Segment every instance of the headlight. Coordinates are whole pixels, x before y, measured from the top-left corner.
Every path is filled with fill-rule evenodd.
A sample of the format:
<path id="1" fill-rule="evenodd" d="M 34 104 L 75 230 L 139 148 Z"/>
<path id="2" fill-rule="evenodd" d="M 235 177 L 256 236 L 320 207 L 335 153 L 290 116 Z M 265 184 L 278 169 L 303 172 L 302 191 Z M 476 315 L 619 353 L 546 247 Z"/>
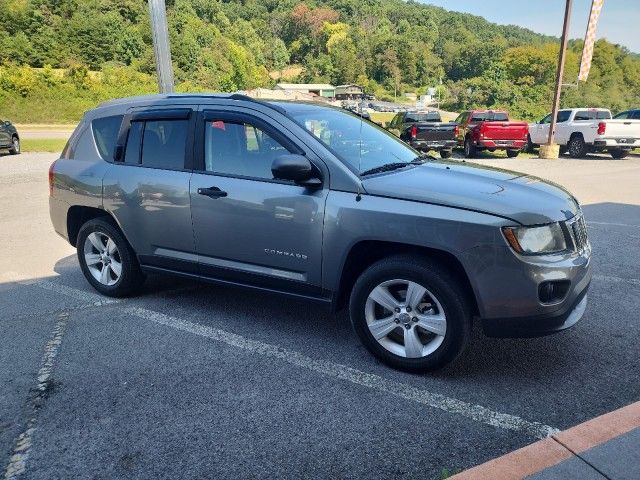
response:
<path id="1" fill-rule="evenodd" d="M 503 227 L 502 230 L 505 237 L 513 249 L 517 252 L 526 255 L 547 254 L 560 252 L 566 250 L 567 246 L 563 229 L 559 223 L 555 223 L 547 225 L 532 227 Z"/>

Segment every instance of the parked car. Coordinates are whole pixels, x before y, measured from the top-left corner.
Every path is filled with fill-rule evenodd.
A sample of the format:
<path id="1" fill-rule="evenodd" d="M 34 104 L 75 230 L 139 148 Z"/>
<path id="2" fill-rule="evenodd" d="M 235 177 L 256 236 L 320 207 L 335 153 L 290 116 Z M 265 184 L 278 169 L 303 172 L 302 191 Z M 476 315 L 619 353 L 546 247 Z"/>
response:
<path id="1" fill-rule="evenodd" d="M 55 231 L 76 247 L 80 267 L 88 282 L 101 294 L 118 297 L 131 295 L 142 285 L 145 273 L 170 273 L 224 285 L 249 287 L 262 295 L 246 294 L 248 303 L 256 303 L 269 294 L 286 294 L 338 309 L 348 307 L 353 328 L 367 349 L 387 364 L 413 372 L 438 368 L 454 360 L 470 341 L 472 321 L 481 321 L 487 334 L 495 336 L 538 336 L 562 330 L 574 325 L 584 313 L 591 276 L 591 249 L 581 208 L 575 198 L 563 188 L 520 174 L 476 165 L 425 158 L 390 133 L 343 110 L 317 104 L 257 101 L 242 95 L 201 95 L 162 95 L 114 100 L 86 113 L 57 161 L 50 166 L 50 215 Z M 299 323 L 306 322 L 304 310 L 300 311 Z"/>
<path id="2" fill-rule="evenodd" d="M 449 158 L 452 154 L 452 150 L 457 144 L 458 125 L 454 122 L 448 123 L 443 123 L 439 112 L 435 111 L 428 111 L 426 112 L 402 112 L 397 114 L 386 127 L 389 131 L 416 149 L 421 151 L 438 150 L 442 158 Z"/>
<path id="3" fill-rule="evenodd" d="M 632 110 L 624 111 L 617 114 L 612 118 L 614 119 L 623 119 L 621 120 L 631 119 L 640 120 L 640 109 L 634 109 Z"/>
<path id="4" fill-rule="evenodd" d="M 8 149 L 10 154 L 19 154 L 21 150 L 20 139 L 19 135 L 16 128 L 10 121 L 6 120 L 0 120 L 0 149 Z"/>
<path id="5" fill-rule="evenodd" d="M 612 119 L 611 113 L 608 109 L 596 108 L 583 109 L 575 108 L 558 111 L 555 141 L 561 148 L 561 152 L 567 152 L 574 158 L 581 158 L 590 152 L 598 152 L 607 151 L 615 159 L 620 159 L 626 157 L 631 149 L 640 147 L 640 120 L 623 118 L 619 119 Z M 529 126 L 528 148 L 532 149 L 536 146 L 547 142 L 549 133 L 551 113 L 539 121 Z"/>
<path id="6" fill-rule="evenodd" d="M 467 158 L 473 157 L 481 150 L 506 150 L 509 158 L 517 157 L 521 150 L 526 144 L 527 140 L 528 124 L 523 122 L 510 121 L 507 112 L 488 110 L 474 110 L 461 113 L 455 120 L 459 127 L 458 138 L 458 144 L 464 148 L 464 153 Z"/>

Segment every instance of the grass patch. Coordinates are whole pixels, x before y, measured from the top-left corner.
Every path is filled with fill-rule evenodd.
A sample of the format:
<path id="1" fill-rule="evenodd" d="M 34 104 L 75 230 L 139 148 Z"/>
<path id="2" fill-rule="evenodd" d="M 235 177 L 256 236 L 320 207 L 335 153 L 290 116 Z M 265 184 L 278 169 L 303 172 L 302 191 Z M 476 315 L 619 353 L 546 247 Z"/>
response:
<path id="1" fill-rule="evenodd" d="M 397 113 L 389 112 L 371 112 L 370 115 L 372 121 L 378 123 L 382 123 L 382 125 L 386 127 L 386 124 L 392 120 L 396 114 Z"/>
<path id="2" fill-rule="evenodd" d="M 21 139 L 21 150 L 23 153 L 36 152 L 43 152 L 54 153 L 61 152 L 67 141 L 66 139 Z"/>

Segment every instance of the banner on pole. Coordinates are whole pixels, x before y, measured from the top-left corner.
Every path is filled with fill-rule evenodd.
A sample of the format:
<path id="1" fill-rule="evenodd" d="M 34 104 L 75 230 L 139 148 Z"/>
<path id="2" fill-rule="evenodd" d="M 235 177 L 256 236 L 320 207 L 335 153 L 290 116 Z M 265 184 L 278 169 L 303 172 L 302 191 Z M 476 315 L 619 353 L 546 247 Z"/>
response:
<path id="1" fill-rule="evenodd" d="M 588 24 L 585 36 L 581 62 L 578 78 L 579 81 L 586 81 L 591 67 L 594 46 L 596 37 L 596 30 L 599 17 L 605 0 L 592 0 L 591 10 Z"/>

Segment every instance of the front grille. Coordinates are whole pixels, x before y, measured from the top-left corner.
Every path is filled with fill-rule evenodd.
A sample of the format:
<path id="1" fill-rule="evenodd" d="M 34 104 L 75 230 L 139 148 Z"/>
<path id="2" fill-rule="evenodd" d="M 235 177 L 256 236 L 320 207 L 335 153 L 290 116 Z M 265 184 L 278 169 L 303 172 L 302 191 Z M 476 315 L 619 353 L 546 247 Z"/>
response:
<path id="1" fill-rule="evenodd" d="M 588 243 L 586 224 L 582 215 L 578 219 L 571 224 L 571 227 L 575 245 L 577 251 L 583 251 L 587 247 Z"/>

